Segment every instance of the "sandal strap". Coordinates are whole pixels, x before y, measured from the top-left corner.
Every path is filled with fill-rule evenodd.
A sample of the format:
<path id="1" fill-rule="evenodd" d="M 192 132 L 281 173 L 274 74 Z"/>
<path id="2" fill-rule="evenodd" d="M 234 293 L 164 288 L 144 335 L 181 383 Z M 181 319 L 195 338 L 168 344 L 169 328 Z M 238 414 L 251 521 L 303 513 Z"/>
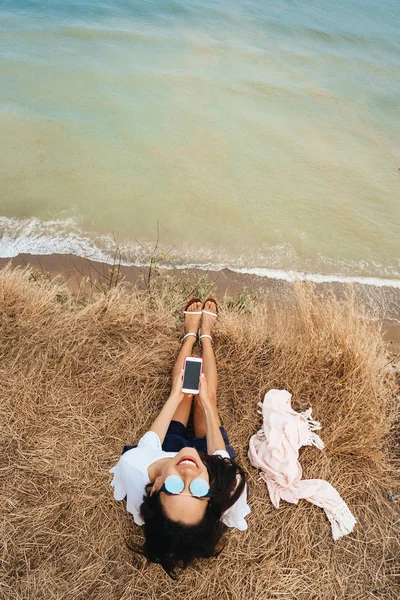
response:
<path id="1" fill-rule="evenodd" d="M 219 316 L 215 313 L 211 312 L 204 309 L 203 308 L 202 313 L 207 314 L 211 316 L 215 317 Z"/>
<path id="2" fill-rule="evenodd" d="M 212 346 L 213 344 L 213 339 L 211 335 L 205 334 L 201 334 L 203 335 L 199 335 L 199 341 L 203 338 L 207 338 L 211 340 Z"/>
<path id="3" fill-rule="evenodd" d="M 184 314 L 197 315 L 201 315 L 202 313 L 202 311 L 186 311 L 185 309 Z"/>
<path id="4" fill-rule="evenodd" d="M 197 339 L 198 335 L 192 332 L 188 332 L 190 333 L 185 334 L 182 339 L 181 341 L 184 341 L 187 337 L 192 336 L 193 336 Z"/>

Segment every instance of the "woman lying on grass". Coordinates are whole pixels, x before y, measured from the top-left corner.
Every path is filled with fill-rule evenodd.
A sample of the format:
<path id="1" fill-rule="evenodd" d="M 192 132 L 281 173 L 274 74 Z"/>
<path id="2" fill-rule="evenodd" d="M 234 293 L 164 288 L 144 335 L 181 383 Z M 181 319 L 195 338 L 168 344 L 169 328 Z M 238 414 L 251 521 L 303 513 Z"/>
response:
<path id="1" fill-rule="evenodd" d="M 136 446 L 125 446 L 119 462 L 112 468 L 115 499 L 120 500 L 126 497 L 126 508 L 133 516 L 136 524 L 144 526 L 145 543 L 142 550 L 149 561 L 160 563 L 166 572 L 173 577 L 176 568 L 186 568 L 193 559 L 216 556 L 221 549 L 220 540 L 226 526 L 245 530 L 247 526 L 244 518 L 250 511 L 246 501 L 247 491 L 244 472 L 235 460 L 236 453 L 230 445 L 226 430 L 221 425 L 217 407 L 217 373 L 211 335 L 217 314 L 216 300 L 208 299 L 203 305 L 199 299 L 192 299 L 185 308 L 185 336 L 173 370 L 171 394 L 148 432 L 141 438 Z M 193 396 L 182 393 L 182 380 L 184 360 L 192 354 L 193 347 L 198 338 L 202 346 L 203 372 L 200 381 L 199 394 L 194 397 L 193 423 L 194 437 L 189 440 L 186 429 L 191 411 Z"/>

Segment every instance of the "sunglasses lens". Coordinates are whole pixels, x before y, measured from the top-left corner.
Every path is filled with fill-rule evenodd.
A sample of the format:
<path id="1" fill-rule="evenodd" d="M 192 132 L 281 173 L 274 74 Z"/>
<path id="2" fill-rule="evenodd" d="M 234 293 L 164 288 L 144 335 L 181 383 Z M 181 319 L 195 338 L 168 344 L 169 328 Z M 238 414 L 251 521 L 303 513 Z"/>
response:
<path id="1" fill-rule="evenodd" d="M 169 493 L 174 494 L 179 494 L 184 488 L 184 483 L 182 479 L 178 476 L 176 475 L 171 475 L 166 478 L 166 479 L 164 483 L 166 489 Z"/>
<path id="2" fill-rule="evenodd" d="M 190 484 L 190 490 L 194 496 L 201 497 L 203 497 L 207 495 L 210 489 L 209 485 L 204 479 L 200 478 L 195 478 Z"/>

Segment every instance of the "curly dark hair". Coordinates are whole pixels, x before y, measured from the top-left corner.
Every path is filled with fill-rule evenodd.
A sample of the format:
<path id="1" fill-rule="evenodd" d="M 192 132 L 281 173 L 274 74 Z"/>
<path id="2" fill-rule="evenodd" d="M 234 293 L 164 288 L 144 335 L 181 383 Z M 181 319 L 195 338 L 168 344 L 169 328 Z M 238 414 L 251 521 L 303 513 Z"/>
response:
<path id="1" fill-rule="evenodd" d="M 144 521 L 144 531 L 145 541 L 142 547 L 136 550 L 142 554 L 151 562 L 159 563 L 172 579 L 177 579 L 177 569 L 184 569 L 196 558 L 207 558 L 216 556 L 224 549 L 220 539 L 226 528 L 221 519 L 221 515 L 236 502 L 245 487 L 246 477 L 244 471 L 234 460 L 215 455 L 209 455 L 201 454 L 201 458 L 208 470 L 212 495 L 203 518 L 197 525 L 187 525 L 173 521 L 165 516 L 160 499 L 159 493 L 149 494 L 153 484 L 146 485 L 146 494 L 140 509 L 140 513 Z"/>

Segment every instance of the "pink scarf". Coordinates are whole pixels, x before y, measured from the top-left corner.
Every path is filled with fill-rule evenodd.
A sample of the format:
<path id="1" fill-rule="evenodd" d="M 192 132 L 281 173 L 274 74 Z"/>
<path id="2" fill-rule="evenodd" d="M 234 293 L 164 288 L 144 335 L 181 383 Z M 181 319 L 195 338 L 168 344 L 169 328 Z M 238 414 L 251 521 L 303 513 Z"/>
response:
<path id="1" fill-rule="evenodd" d="M 272 504 L 278 509 L 281 499 L 291 503 L 298 504 L 299 499 L 304 499 L 324 509 L 332 527 L 333 540 L 337 540 L 353 531 L 356 521 L 348 507 L 334 487 L 324 480 L 318 479 L 302 480 L 302 470 L 298 460 L 300 448 L 305 445 L 313 445 L 322 450 L 325 446 L 321 439 L 314 431 L 321 429 L 321 424 L 311 418 L 311 407 L 303 413 L 298 413 L 291 408 L 291 395 L 288 391 L 271 389 L 265 396 L 263 403 L 258 405 L 262 408 L 263 426 L 250 440 L 248 453 L 251 464 L 261 470 L 260 476 L 266 483 Z"/>

